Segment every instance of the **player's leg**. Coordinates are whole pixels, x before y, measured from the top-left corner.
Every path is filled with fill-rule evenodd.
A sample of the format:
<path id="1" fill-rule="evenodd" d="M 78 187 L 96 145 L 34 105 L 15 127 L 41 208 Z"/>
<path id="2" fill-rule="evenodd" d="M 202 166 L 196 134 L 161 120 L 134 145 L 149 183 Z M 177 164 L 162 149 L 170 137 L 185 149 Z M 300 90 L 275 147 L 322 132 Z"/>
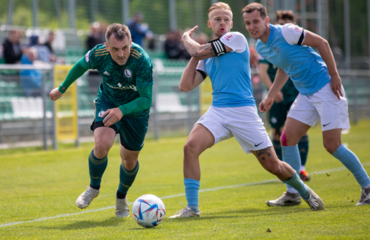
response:
<path id="1" fill-rule="evenodd" d="M 295 189 L 298 193 L 308 204 L 312 210 L 324 210 L 325 208 L 324 204 L 319 196 L 311 189 L 306 185 L 303 182 L 299 177 L 295 170 L 291 166 L 284 162 L 279 160 L 274 152 L 271 147 L 263 149 L 257 150 L 252 152 L 257 158 L 262 166 L 268 171 L 278 177 L 281 181 Z M 268 204 L 272 201 L 267 201 L 267 205 L 272 206 L 291 206 L 300 204 L 300 200 L 295 196 L 293 196 L 287 192 L 283 194 L 283 196 L 273 202 L 275 204 Z"/>
<path id="2" fill-rule="evenodd" d="M 138 156 L 140 152 L 144 145 L 144 141 L 147 130 L 149 117 L 144 118 L 122 118 L 121 121 L 122 125 L 120 129 L 120 134 L 121 146 L 120 151 L 121 161 L 119 179 L 120 180 L 117 192 L 116 193 L 116 217 L 129 217 L 129 210 L 127 198 L 127 193 L 129 189 L 133 183 L 136 177 L 139 170 L 139 165 Z"/>
<path id="3" fill-rule="evenodd" d="M 251 106 L 229 109 L 227 113 L 231 118 L 227 119 L 227 126 L 242 147 L 246 153 L 252 153 L 256 156 L 260 163 L 266 170 L 275 175 L 286 184 L 289 184 L 299 192 L 299 196 L 301 196 L 308 202 L 312 210 L 320 210 L 325 208 L 320 198 L 304 184 L 295 171 L 286 163 L 278 159 L 262 121 L 258 115 L 256 108 Z M 319 206 L 313 204 L 318 200 Z M 300 202 L 300 197 L 299 197 L 299 204 Z"/>
<path id="4" fill-rule="evenodd" d="M 354 153 L 343 145 L 342 146 L 341 139 L 341 129 L 333 129 L 331 130 L 323 131 L 323 136 L 324 146 L 326 150 L 336 158 L 341 161 L 346 168 L 351 171 L 357 181 L 360 185 L 362 189 L 362 193 L 359 201 L 356 206 L 370 204 L 370 181 L 369 177 L 358 158 L 355 153 Z"/>
<path id="5" fill-rule="evenodd" d="M 359 202 L 355 205 L 361 205 L 370 204 L 370 181 L 369 177 L 358 158 L 358 157 L 341 143 L 341 133 L 342 129 L 350 129 L 347 101 L 343 87 L 342 88 L 343 97 L 341 97 L 339 101 L 332 91 L 329 83 L 321 89 L 318 93 L 313 95 L 313 100 L 316 105 L 317 110 L 320 116 L 322 126 L 324 146 L 326 150 L 343 163 L 352 173 L 362 188 L 362 193 Z"/>
<path id="6" fill-rule="evenodd" d="M 309 138 L 307 133 L 302 136 L 298 143 L 299 154 L 300 152 L 301 164 L 299 174 L 301 179 L 304 181 L 308 181 L 310 180 L 310 176 L 306 171 L 305 165 L 306 166 L 307 159 L 309 147 Z"/>
<path id="7" fill-rule="evenodd" d="M 221 118 L 219 114 L 222 109 L 210 107 L 208 111 L 198 120 L 193 129 L 189 135 L 184 147 L 184 154 L 183 167 L 185 192 L 187 203 L 187 207 L 179 211 L 169 218 L 188 217 L 200 217 L 199 206 L 199 200 L 198 195 L 200 184 L 201 172 L 199 162 L 199 157 L 201 153 L 218 142 L 229 138 L 232 136 L 229 130 L 223 127 Z"/>
<path id="8" fill-rule="evenodd" d="M 211 132 L 205 127 L 201 124 L 197 123 L 189 135 L 184 147 L 183 172 L 184 176 L 184 180 L 185 192 L 187 203 L 187 207 L 181 210 L 174 215 L 169 218 L 188 217 L 200 217 L 199 206 L 199 195 L 201 172 L 199 162 L 199 158 L 200 154 L 208 148 L 214 145 L 215 140 Z"/>
<path id="9" fill-rule="evenodd" d="M 121 146 L 120 150 L 120 154 L 122 162 L 120 166 L 120 173 L 119 175 L 120 181 L 118 189 L 116 193 L 116 213 L 115 211 L 117 217 L 129 217 L 129 208 L 127 198 L 126 196 L 129 189 L 133 183 L 135 179 L 139 169 L 139 165 L 138 156 L 141 151 L 132 151 L 128 150 L 122 146 Z"/>
<path id="10" fill-rule="evenodd" d="M 88 158 L 89 163 L 90 185 L 85 192 L 80 195 L 76 201 L 77 207 L 82 208 L 86 208 L 90 204 L 92 200 L 98 196 L 100 190 L 101 179 L 107 166 L 108 159 L 107 155 L 114 142 L 116 132 L 112 128 L 106 127 L 100 127 L 94 130 L 95 145 Z"/>
<path id="11" fill-rule="evenodd" d="M 105 127 L 103 123 L 102 124 L 103 119 L 101 117 L 105 110 L 106 110 L 112 107 L 105 102 L 97 99 L 95 100 L 96 112 L 95 118 L 91 126 L 91 130 L 94 131 L 94 137 L 95 143 L 94 148 L 91 152 L 88 159 L 89 164 L 90 184 L 86 191 L 79 196 L 76 201 L 76 205 L 80 208 L 86 208 L 90 204 L 92 200 L 98 196 L 100 189 L 101 180 L 107 166 L 108 160 L 108 153 L 114 142 L 117 129 L 120 125 L 117 123 L 109 127 Z"/>

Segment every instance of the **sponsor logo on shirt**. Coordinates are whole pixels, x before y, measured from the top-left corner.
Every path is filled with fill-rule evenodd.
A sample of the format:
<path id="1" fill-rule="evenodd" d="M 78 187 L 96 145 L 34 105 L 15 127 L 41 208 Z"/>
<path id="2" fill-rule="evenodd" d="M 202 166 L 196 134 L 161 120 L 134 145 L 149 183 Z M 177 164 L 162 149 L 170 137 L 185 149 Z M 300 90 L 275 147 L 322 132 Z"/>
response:
<path id="1" fill-rule="evenodd" d="M 224 38 L 228 41 L 230 41 L 230 39 L 233 35 L 234 34 L 230 34 L 228 35 Z"/>
<path id="2" fill-rule="evenodd" d="M 280 51 L 279 50 L 277 47 L 273 47 L 274 50 L 279 54 Z"/>
<path id="3" fill-rule="evenodd" d="M 298 27 L 295 27 L 295 31 L 296 30 L 300 32 L 302 32 L 302 29 Z"/>
<path id="4" fill-rule="evenodd" d="M 110 74 L 106 71 L 102 73 L 105 75 L 110 76 Z"/>

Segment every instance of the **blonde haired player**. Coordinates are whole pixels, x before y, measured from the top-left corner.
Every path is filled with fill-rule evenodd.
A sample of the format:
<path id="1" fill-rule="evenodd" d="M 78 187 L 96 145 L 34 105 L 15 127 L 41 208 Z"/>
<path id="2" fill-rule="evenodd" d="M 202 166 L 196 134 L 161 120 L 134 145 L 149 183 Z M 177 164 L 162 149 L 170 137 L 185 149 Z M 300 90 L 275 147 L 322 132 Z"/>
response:
<path id="1" fill-rule="evenodd" d="M 192 35 L 196 27 L 184 33 L 182 39 L 187 50 L 192 57 L 187 66 L 181 78 L 179 87 L 181 91 L 190 91 L 198 86 L 208 74 L 211 80 L 213 91 L 213 100 L 212 105 L 202 117 L 198 120 L 190 134 L 184 147 L 184 183 L 187 202 L 187 206 L 170 218 L 193 217 L 200 217 L 198 194 L 200 186 L 200 177 L 199 154 L 221 141 L 232 137 L 236 138 L 245 152 L 254 154 L 262 166 L 281 180 L 295 188 L 307 202 L 312 210 L 321 210 L 325 208 L 322 201 L 309 187 L 305 185 L 294 170 L 287 164 L 279 160 L 276 155 L 263 123 L 259 117 L 252 93 L 248 44 L 246 39 L 240 32 L 229 32 L 233 25 L 231 8 L 225 3 L 219 2 L 212 5 L 208 12 L 208 27 L 212 29 L 213 35 L 213 40 L 207 44 L 201 45 L 192 39 Z"/>

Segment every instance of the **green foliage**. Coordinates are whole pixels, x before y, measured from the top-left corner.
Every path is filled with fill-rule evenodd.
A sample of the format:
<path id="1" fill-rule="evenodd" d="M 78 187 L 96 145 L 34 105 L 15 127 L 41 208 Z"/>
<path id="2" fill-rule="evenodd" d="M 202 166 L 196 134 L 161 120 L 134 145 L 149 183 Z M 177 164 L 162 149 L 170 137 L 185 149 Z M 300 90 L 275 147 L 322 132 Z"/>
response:
<path id="1" fill-rule="evenodd" d="M 46 151 L 23 152 L 19 150 L 0 152 L 1 175 L 0 214 L 0 238 L 7 239 L 190 239 L 367 239 L 370 206 L 354 207 L 360 196 L 359 186 L 349 171 L 344 169 L 341 163 L 325 151 L 322 145 L 321 128 L 317 127 L 309 130 L 310 148 L 307 169 L 311 174 L 312 180 L 307 184 L 322 197 L 326 205 L 326 211 L 312 212 L 306 203 L 299 206 L 283 208 L 267 207 L 264 201 L 279 197 L 286 187 L 278 180 L 268 183 L 260 183 L 265 180 L 274 180 L 273 176 L 264 170 L 252 154 L 245 154 L 235 139 L 224 141 L 203 153 L 200 158 L 202 171 L 201 190 L 209 190 L 200 193 L 201 217 L 196 219 L 168 219 L 173 213 L 182 208 L 178 201 L 186 202 L 185 197 L 175 195 L 184 193 L 182 169 L 182 148 L 187 138 L 162 139 L 158 141 L 147 140 L 140 157 L 140 170 L 135 182 L 129 191 L 128 198 L 131 203 L 139 196 L 148 193 L 167 198 L 163 199 L 167 212 L 164 222 L 154 229 L 145 229 L 137 225 L 132 218 L 119 219 L 114 216 L 115 194 L 118 184 L 118 177 L 120 160 L 118 143 L 110 150 L 107 171 L 103 177 L 101 193 L 86 210 L 80 210 L 75 205 L 75 200 L 88 184 L 88 155 L 92 148 L 93 144 L 84 144 L 79 148 L 74 148 L 70 145 L 64 145 L 57 151 Z M 370 173 L 369 148 L 370 121 L 363 121 L 352 127 L 350 134 L 342 136 L 343 143 L 347 143 L 352 151 L 356 153 L 365 165 L 365 169 Z M 1 226 L 5 223 L 23 222 L 13 226 Z M 252 185 L 236 186 L 245 183 L 257 183 Z M 224 186 L 234 186 L 229 188 L 217 189 Z"/>

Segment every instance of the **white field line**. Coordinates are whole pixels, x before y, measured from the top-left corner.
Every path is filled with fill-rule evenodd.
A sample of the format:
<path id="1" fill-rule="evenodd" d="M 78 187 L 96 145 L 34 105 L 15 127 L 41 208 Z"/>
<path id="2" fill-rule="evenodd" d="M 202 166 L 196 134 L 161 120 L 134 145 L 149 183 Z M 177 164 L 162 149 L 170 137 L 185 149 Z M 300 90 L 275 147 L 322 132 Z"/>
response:
<path id="1" fill-rule="evenodd" d="M 27 221 L 12 222 L 3 224 L 0 224 L 0 227 L 4 227 L 35 222 L 55 219 L 57 218 L 68 217 L 76 215 L 95 212 L 102 211 L 110 209 L 115 208 L 115 206 L 108 206 L 110 207 L 106 207 L 92 210 L 88 210 L 74 213 L 57 215 L 56 216 L 40 218 Z M 205 192 L 214 191 L 231 188 L 235 188 L 239 187 L 256 185 L 273 182 L 280 181 L 277 179 L 269 179 L 271 180 L 259 181 L 261 182 L 247 183 L 234 185 L 224 186 L 213 188 L 209 188 L 200 190 L 199 192 Z M 338 167 L 340 168 L 335 168 L 327 170 L 318 171 L 310 173 L 311 174 L 316 174 L 316 175 L 333 172 L 339 171 L 348 169 L 345 167 Z M 165 199 L 178 197 L 183 196 L 186 194 L 184 193 L 180 193 L 182 194 L 178 194 L 161 197 L 161 199 Z M 369 166 L 370 162 L 365 162 L 367 163 L 362 163 L 363 166 Z M 133 205 L 132 201 L 129 205 Z"/>

